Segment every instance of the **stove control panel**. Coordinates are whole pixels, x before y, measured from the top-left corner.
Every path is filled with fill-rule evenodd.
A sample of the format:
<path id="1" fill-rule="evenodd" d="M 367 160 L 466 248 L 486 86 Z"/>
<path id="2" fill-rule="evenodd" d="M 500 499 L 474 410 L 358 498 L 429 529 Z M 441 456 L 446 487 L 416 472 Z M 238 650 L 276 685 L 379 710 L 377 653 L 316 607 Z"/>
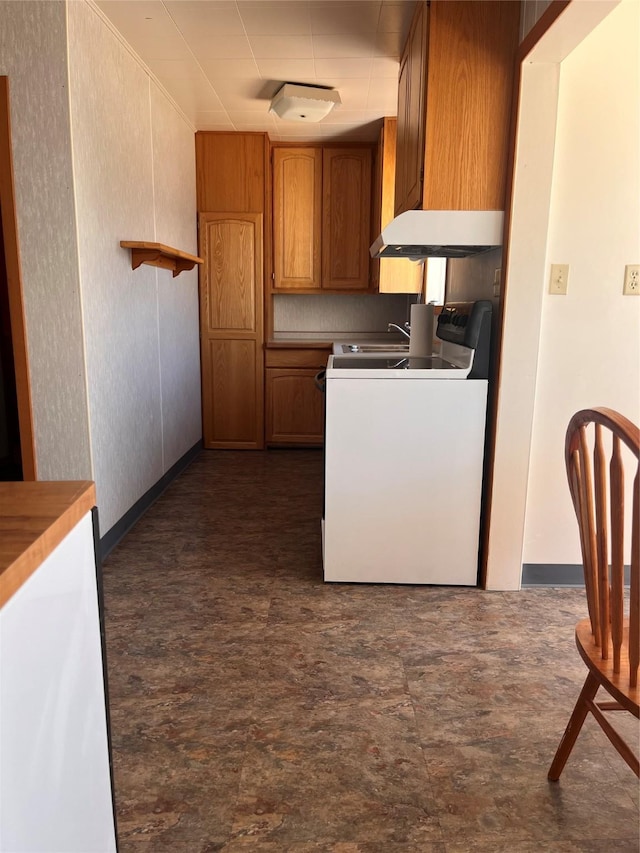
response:
<path id="1" fill-rule="evenodd" d="M 460 345 L 475 350 L 474 366 L 469 378 L 488 378 L 491 329 L 492 303 L 488 300 L 479 300 L 474 302 L 456 303 L 449 303 L 444 306 L 438 318 L 436 335 L 439 339 Z"/>

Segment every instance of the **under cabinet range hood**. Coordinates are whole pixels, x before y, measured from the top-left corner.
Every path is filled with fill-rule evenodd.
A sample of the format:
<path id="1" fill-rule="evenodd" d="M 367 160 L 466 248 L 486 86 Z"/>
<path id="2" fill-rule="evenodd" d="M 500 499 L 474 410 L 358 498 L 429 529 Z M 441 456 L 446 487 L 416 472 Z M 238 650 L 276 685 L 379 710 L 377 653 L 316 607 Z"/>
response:
<path id="1" fill-rule="evenodd" d="M 465 211 L 410 210 L 398 215 L 383 229 L 381 234 L 370 247 L 370 255 L 374 258 L 385 257 L 407 258 L 417 260 L 432 257 L 459 258 L 481 253 L 501 246 L 504 216 L 502 211 Z"/>

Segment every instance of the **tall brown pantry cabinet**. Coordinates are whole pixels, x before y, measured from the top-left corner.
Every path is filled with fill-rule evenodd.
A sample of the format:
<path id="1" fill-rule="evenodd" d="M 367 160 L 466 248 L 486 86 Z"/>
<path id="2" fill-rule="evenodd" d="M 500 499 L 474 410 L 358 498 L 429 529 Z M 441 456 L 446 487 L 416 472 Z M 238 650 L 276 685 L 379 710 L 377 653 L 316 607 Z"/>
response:
<path id="1" fill-rule="evenodd" d="M 261 133 L 237 133 L 197 132 L 196 137 L 196 178 L 199 231 L 199 250 L 204 260 L 200 274 L 200 320 L 204 447 L 209 448 L 261 449 L 264 445 L 264 308 L 263 303 L 265 266 L 268 262 L 268 243 L 265 238 L 268 148 L 268 136 Z"/>
<path id="2" fill-rule="evenodd" d="M 199 214 L 200 249 L 204 262 L 201 274 L 200 303 L 200 320 L 203 421 L 206 447 L 259 447 L 262 441 L 258 429 L 261 420 L 262 330 L 263 297 L 262 214 L 208 213 Z"/>

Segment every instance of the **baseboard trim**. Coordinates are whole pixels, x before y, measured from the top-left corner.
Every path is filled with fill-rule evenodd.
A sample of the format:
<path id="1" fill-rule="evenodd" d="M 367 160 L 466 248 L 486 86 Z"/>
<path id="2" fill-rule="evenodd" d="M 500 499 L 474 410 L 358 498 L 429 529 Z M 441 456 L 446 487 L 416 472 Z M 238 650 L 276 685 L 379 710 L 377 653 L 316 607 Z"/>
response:
<path id="1" fill-rule="evenodd" d="M 583 564 L 540 564 L 524 563 L 522 569 L 522 587 L 584 587 Z M 625 565 L 625 585 L 630 584 L 630 567 Z"/>
<path id="2" fill-rule="evenodd" d="M 166 489 L 170 484 L 191 462 L 203 448 L 203 441 L 200 440 L 178 460 L 100 539 L 100 559 L 104 560 L 126 534 Z"/>

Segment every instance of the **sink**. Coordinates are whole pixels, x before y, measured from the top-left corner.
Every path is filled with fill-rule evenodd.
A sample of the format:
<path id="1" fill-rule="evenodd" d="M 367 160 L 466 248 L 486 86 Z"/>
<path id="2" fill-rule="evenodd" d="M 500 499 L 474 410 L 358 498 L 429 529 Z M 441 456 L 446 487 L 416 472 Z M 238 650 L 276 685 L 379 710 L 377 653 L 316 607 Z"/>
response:
<path id="1" fill-rule="evenodd" d="M 356 352 L 368 353 L 391 352 L 408 353 L 409 349 L 409 343 L 405 344 L 370 344 L 358 345 Z"/>
<path id="2" fill-rule="evenodd" d="M 376 357 L 372 354 L 370 358 L 358 358 L 358 353 L 351 353 L 343 355 L 334 355 L 332 365 L 334 370 L 348 369 L 353 370 L 404 370 L 437 371 L 442 372 L 452 371 L 451 375 L 464 369 L 462 365 L 456 364 L 437 356 L 417 357 L 413 358 L 406 355 L 383 352 Z"/>
<path id="3" fill-rule="evenodd" d="M 360 353 L 364 354 L 368 353 L 372 354 L 387 353 L 408 353 L 409 349 L 409 342 L 405 344 L 382 343 L 378 344 L 364 344 L 342 345 L 342 349 L 344 353 Z"/>

